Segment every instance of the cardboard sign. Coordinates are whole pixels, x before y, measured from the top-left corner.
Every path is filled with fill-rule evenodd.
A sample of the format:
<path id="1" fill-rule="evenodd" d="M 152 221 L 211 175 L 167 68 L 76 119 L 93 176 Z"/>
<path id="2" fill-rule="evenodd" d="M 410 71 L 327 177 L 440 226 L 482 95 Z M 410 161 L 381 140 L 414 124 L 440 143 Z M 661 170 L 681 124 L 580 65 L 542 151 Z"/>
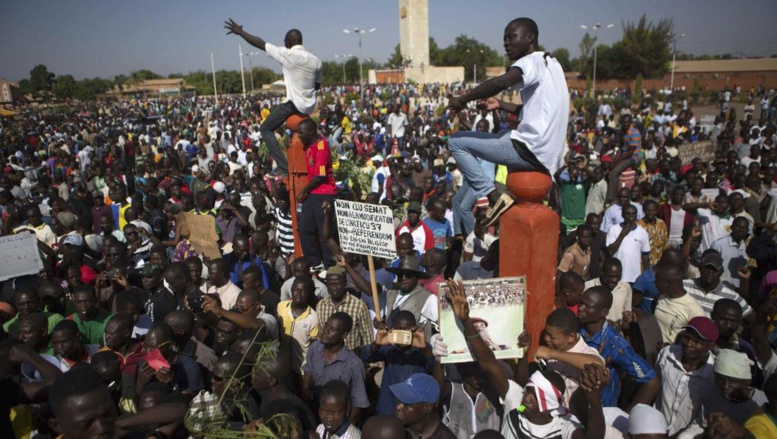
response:
<path id="1" fill-rule="evenodd" d="M 716 142 L 707 140 L 709 141 L 701 141 L 688 144 L 683 144 L 678 146 L 679 156 L 683 165 L 690 164 L 693 159 L 698 157 L 707 164 L 715 160 Z"/>
<path id="2" fill-rule="evenodd" d="M 188 238 L 197 253 L 212 260 L 218 259 L 222 257 L 218 247 L 218 236 L 216 232 L 215 217 L 205 214 L 199 215 L 191 213 L 181 213 L 176 218 L 176 227 L 178 227 L 182 236 L 188 236 Z"/>
<path id="3" fill-rule="evenodd" d="M 515 277 L 468 281 L 463 282 L 470 309 L 470 319 L 478 329 L 481 337 L 493 351 L 497 359 L 519 358 L 523 357 L 523 349 L 518 347 L 518 337 L 523 330 L 525 314 L 526 294 L 526 277 Z M 460 324 L 447 300 L 441 299 L 439 303 L 439 322 L 440 332 L 448 347 L 448 355 L 441 358 L 442 363 L 456 363 L 473 361 L 467 342 Z M 439 297 L 444 298 L 449 286 L 445 283 L 438 283 Z"/>
<path id="4" fill-rule="evenodd" d="M 346 252 L 390 259 L 396 258 L 396 249 L 392 210 L 387 206 L 375 205 L 364 203 L 341 200 L 335 200 L 335 208 L 341 249 Z"/>
<path id="5" fill-rule="evenodd" d="M 37 245 L 37 236 L 33 233 L 19 233 L 19 234 L 4 236 L 0 237 L 0 281 L 4 281 L 12 278 L 39 273 L 43 268 L 43 263 L 40 257 Z"/>

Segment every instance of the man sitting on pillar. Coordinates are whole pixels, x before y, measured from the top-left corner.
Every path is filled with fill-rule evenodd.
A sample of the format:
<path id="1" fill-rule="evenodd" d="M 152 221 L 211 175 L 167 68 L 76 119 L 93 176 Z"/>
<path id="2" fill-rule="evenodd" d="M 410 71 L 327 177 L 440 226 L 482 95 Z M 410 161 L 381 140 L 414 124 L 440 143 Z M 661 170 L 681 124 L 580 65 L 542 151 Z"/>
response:
<path id="1" fill-rule="evenodd" d="M 513 63 L 504 75 L 487 80 L 464 95 L 450 98 L 449 107 L 453 110 L 463 110 L 468 102 L 486 99 L 480 106 L 489 110 L 500 109 L 519 116 L 522 122 L 513 131 L 496 134 L 460 131 L 451 135 L 449 142 L 449 148 L 461 171 L 477 198 L 487 196 L 490 206 L 482 225 L 487 227 L 495 223 L 501 214 L 507 211 L 515 201 L 510 195 L 496 190 L 492 179 L 483 172 L 478 159 L 505 165 L 512 171 L 532 171 L 553 175 L 561 164 L 569 113 L 569 103 L 568 90 L 562 67 L 549 53 L 538 51 L 538 28 L 536 22 L 529 18 L 518 18 L 508 23 L 504 33 L 504 48 Z M 523 106 L 497 100 L 493 96 L 511 87 L 519 88 Z"/>
<path id="2" fill-rule="evenodd" d="M 278 106 L 274 106 L 260 128 L 262 138 L 266 144 L 276 165 L 275 173 L 281 175 L 288 175 L 288 159 L 281 149 L 274 132 L 283 125 L 288 117 L 292 115 L 311 114 L 316 107 L 316 91 L 320 89 L 322 80 L 322 62 L 314 55 L 306 50 L 302 45 L 302 33 L 296 29 L 292 29 L 287 32 L 284 39 L 284 48 L 266 42 L 261 38 L 248 34 L 242 27 L 229 18 L 224 27 L 230 31 L 226 34 L 235 34 L 240 36 L 251 45 L 267 52 L 269 56 L 279 62 L 282 68 L 288 101 Z"/>

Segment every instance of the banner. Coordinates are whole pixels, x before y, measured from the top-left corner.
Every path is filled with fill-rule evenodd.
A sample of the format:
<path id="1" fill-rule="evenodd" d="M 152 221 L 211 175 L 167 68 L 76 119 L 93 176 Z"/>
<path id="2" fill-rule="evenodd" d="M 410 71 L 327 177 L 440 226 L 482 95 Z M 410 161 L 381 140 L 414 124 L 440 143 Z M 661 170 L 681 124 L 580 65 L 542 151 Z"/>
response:
<path id="1" fill-rule="evenodd" d="M 218 235 L 216 231 L 215 217 L 208 215 L 199 215 L 191 213 L 181 213 L 176 218 L 176 227 L 178 227 L 182 236 L 187 237 L 197 253 L 212 260 L 218 259 L 222 257 L 221 253 L 218 247 Z"/>
<path id="2" fill-rule="evenodd" d="M 19 234 L 0 237 L 0 281 L 4 281 L 12 278 L 39 273 L 43 268 L 43 264 L 40 257 L 37 245 L 37 236 L 33 233 L 19 233 Z"/>
<path id="3" fill-rule="evenodd" d="M 714 141 L 707 140 L 709 141 L 701 141 L 688 144 L 682 144 L 678 146 L 679 156 L 683 165 L 690 164 L 693 159 L 698 157 L 704 162 L 709 164 L 715 160 L 716 144 Z"/>
<path id="4" fill-rule="evenodd" d="M 364 203 L 341 200 L 335 200 L 335 208 L 340 244 L 344 252 L 367 255 L 389 259 L 396 259 L 396 253 L 395 236 L 393 222 L 393 213 L 388 206 L 375 205 Z"/>
<path id="5" fill-rule="evenodd" d="M 514 277 L 467 281 L 463 282 L 470 309 L 470 319 L 478 330 L 481 337 L 493 351 L 497 359 L 522 358 L 524 349 L 518 347 L 518 338 L 524 327 L 526 295 L 526 277 Z M 442 337 L 448 347 L 448 355 L 441 358 L 441 363 L 456 363 L 473 361 L 464 333 L 447 300 L 441 299 L 439 303 L 439 326 Z M 444 298 L 447 293 L 448 287 L 446 283 L 438 283 L 439 297 Z"/>

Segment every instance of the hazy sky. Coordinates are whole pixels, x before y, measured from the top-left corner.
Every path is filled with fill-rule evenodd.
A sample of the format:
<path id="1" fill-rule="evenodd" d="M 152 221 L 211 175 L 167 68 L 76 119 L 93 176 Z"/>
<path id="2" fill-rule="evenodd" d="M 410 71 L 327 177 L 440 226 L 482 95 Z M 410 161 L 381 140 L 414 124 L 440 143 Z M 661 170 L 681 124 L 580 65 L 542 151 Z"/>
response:
<path id="1" fill-rule="evenodd" d="M 324 60 L 334 60 L 334 54 L 358 54 L 357 37 L 342 33 L 343 28 L 376 28 L 377 32 L 364 36 L 364 57 L 385 63 L 399 40 L 398 0 L 303 0 L 281 1 L 244 0 L 226 1 L 182 0 L 0 0 L 0 76 L 16 81 L 27 77 L 31 68 L 41 63 L 57 74 L 73 74 L 77 79 L 97 76 L 111 78 L 115 75 L 141 69 L 149 69 L 163 75 L 210 69 L 210 52 L 214 53 L 216 69 L 239 69 L 238 43 L 242 41 L 239 37 L 225 35 L 222 22 L 230 16 L 249 32 L 277 44 L 282 44 L 283 35 L 289 28 L 296 27 L 302 30 L 306 47 Z M 600 31 L 600 43 L 609 44 L 621 38 L 623 21 L 637 20 L 645 11 L 651 21 L 672 16 L 678 34 L 686 34 L 677 44 L 678 51 L 713 54 L 739 51 L 748 56 L 768 56 L 777 53 L 777 35 L 774 31 L 774 21 L 777 16 L 777 0 L 658 0 L 644 1 L 622 0 L 430 0 L 430 34 L 441 47 L 446 47 L 460 34 L 469 35 L 502 52 L 501 39 L 504 25 L 512 18 L 527 16 L 537 20 L 540 31 L 539 42 L 549 49 L 568 48 L 574 57 L 579 51 L 578 45 L 583 33 L 580 24 L 615 23 L 615 28 Z M 263 54 L 252 57 L 253 64 L 278 69 L 274 61 Z M 243 43 L 244 52 L 251 49 Z"/>

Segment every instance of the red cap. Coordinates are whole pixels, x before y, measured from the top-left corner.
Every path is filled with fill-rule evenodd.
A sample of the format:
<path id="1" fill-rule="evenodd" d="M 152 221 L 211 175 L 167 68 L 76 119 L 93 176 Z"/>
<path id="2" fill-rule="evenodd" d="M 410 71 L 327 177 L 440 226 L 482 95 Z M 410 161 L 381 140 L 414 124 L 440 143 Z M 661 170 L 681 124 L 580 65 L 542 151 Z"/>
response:
<path id="1" fill-rule="evenodd" d="M 704 340 L 715 342 L 719 336 L 719 330 L 716 324 L 710 319 L 706 317 L 700 316 L 690 320 L 684 328 L 693 330 Z"/>

